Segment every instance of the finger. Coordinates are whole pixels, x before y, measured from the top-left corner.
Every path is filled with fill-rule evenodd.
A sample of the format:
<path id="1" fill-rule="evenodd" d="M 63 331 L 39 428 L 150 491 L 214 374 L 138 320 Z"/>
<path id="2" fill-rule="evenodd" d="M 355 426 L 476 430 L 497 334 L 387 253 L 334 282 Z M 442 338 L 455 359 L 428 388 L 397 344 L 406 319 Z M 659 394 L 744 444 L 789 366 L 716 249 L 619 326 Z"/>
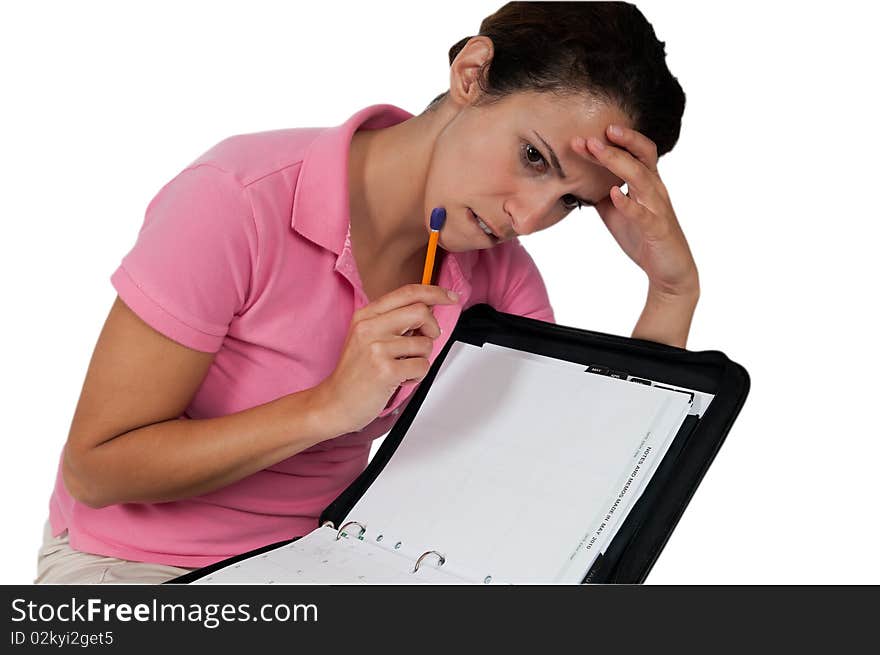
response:
<path id="1" fill-rule="evenodd" d="M 423 303 L 416 303 L 398 308 L 372 318 L 370 322 L 376 326 L 373 332 L 377 338 L 385 339 L 396 336 L 404 336 L 419 330 L 422 335 L 435 339 L 441 334 L 439 324 L 430 307 Z"/>
<path id="2" fill-rule="evenodd" d="M 649 226 L 654 219 L 655 215 L 647 208 L 640 203 L 623 193 L 619 186 L 613 186 L 609 195 L 612 203 L 625 217 L 639 224 L 644 228 Z"/>
<path id="3" fill-rule="evenodd" d="M 433 348 L 434 340 L 425 336 L 397 336 L 387 341 L 381 342 L 383 350 L 389 358 L 418 357 L 429 357 Z"/>
<path id="4" fill-rule="evenodd" d="M 654 199 L 658 192 L 653 188 L 657 175 L 653 173 L 639 160 L 627 151 L 602 140 L 591 137 L 585 141 L 585 146 L 595 159 L 608 170 L 616 175 L 626 183 L 630 191 L 634 191 L 637 197 L 641 199 Z"/>
<path id="5" fill-rule="evenodd" d="M 452 292 L 436 285 L 408 284 L 394 290 L 359 309 L 356 313 L 358 318 L 368 319 L 414 303 L 420 303 L 430 306 L 440 304 L 451 304 L 457 302 L 457 298 L 453 300 L 448 294 Z"/>
<path id="6" fill-rule="evenodd" d="M 431 363 L 427 358 L 417 357 L 409 357 L 395 360 L 392 368 L 397 379 L 399 379 L 401 384 L 409 380 L 421 380 L 427 373 L 430 369 Z"/>
<path id="7" fill-rule="evenodd" d="M 656 172 L 658 159 L 657 148 L 656 143 L 643 134 L 633 129 L 618 125 L 609 125 L 606 130 L 606 134 L 613 143 L 627 149 L 634 157 L 640 161 L 651 171 Z"/>
<path id="8" fill-rule="evenodd" d="M 417 330 L 415 328 L 411 328 L 403 332 L 401 336 L 410 336 L 416 333 Z M 439 328 L 439 331 L 442 335 L 442 328 Z M 424 331 L 421 331 L 422 334 L 424 334 Z"/>

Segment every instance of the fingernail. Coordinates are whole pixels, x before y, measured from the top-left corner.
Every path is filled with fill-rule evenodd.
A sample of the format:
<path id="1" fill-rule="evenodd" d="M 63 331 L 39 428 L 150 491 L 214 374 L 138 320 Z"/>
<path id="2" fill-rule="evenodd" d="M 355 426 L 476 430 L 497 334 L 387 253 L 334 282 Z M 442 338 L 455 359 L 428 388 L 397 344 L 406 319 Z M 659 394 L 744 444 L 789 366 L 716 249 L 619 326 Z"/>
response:
<path id="1" fill-rule="evenodd" d="M 623 131 L 620 127 L 616 125 L 612 125 L 610 128 L 610 132 L 614 135 L 619 137 L 623 135 Z"/>
<path id="2" fill-rule="evenodd" d="M 456 292 L 451 290 L 447 290 L 447 294 L 450 299 L 454 302 L 456 302 L 459 300 L 459 296 Z"/>
<path id="3" fill-rule="evenodd" d="M 602 151 L 606 148 L 604 144 L 601 140 L 591 137 L 590 140 L 591 145 L 597 150 Z"/>

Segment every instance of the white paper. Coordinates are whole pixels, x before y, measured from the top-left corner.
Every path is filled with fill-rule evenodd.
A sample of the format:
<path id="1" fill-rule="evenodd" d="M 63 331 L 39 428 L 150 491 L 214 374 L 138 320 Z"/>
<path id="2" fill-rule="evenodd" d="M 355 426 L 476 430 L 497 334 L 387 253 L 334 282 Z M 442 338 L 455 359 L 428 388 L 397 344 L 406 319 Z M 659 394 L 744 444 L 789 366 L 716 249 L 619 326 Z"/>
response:
<path id="1" fill-rule="evenodd" d="M 319 528 L 295 542 L 229 566 L 197 581 L 201 583 L 435 583 L 577 583 L 582 579 L 646 485 L 690 407 L 689 397 L 682 393 L 586 372 L 582 365 L 496 346 L 481 348 L 460 342 L 453 345 L 407 434 L 379 476 L 345 518 L 365 524 L 362 540 L 350 535 L 338 539 L 335 528 Z M 445 563 L 430 553 L 413 574 L 414 561 L 431 550 L 445 555 Z"/>
<path id="2" fill-rule="evenodd" d="M 494 351 L 502 354 L 549 365 L 570 368 L 583 372 L 587 369 L 585 365 L 570 361 L 506 347 L 487 342 L 482 345 L 482 351 Z"/>
<path id="3" fill-rule="evenodd" d="M 547 364 L 567 367 L 586 372 L 587 366 L 569 361 L 506 347 L 487 342 L 481 347 L 485 350 L 490 350 L 505 354 L 509 356 Z M 714 396 L 713 394 L 663 382 L 640 376 L 630 376 L 626 380 L 631 380 L 635 377 L 647 380 L 654 386 L 666 387 L 693 394 L 695 399 L 689 413 L 702 416 Z"/>
<path id="4" fill-rule="evenodd" d="M 665 437 L 679 426 L 689 406 L 687 395 L 614 378 L 588 374 L 567 366 L 553 367 L 460 342 L 453 345 L 407 434 L 376 481 L 355 505 L 346 520 L 369 520 L 370 526 L 405 541 L 413 552 L 437 549 L 447 553 L 446 569 L 513 582 L 552 582 L 599 512 L 604 512 L 611 492 L 649 430 Z"/>
<path id="5" fill-rule="evenodd" d="M 605 500 L 605 510 L 599 512 L 581 540 L 577 544 L 568 561 L 563 565 L 553 581 L 555 582 L 576 584 L 580 582 L 599 554 L 603 553 L 612 540 L 633 506 L 647 486 L 656 469 L 668 450 L 679 428 L 675 427 L 666 433 L 651 431 L 638 446 L 628 467 L 624 469 L 620 477 L 612 489 L 612 494 Z M 677 413 L 677 418 L 671 422 L 679 427 L 688 409 L 668 404 L 666 412 Z"/>

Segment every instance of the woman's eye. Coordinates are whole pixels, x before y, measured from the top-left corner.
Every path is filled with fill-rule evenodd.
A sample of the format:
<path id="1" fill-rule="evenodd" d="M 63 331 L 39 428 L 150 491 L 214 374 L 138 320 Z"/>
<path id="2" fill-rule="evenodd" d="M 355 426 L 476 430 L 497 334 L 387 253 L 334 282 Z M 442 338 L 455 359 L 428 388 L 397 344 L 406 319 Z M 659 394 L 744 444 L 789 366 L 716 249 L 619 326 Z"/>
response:
<path id="1" fill-rule="evenodd" d="M 538 170 L 543 173 L 546 166 L 546 161 L 541 152 L 529 143 L 524 143 L 522 150 L 526 166 Z M 571 194 L 566 194 L 562 199 L 564 207 L 569 210 L 579 209 L 582 205 L 581 201 L 575 196 Z M 533 164 L 542 164 L 540 169 Z"/>
<path id="2" fill-rule="evenodd" d="M 528 166 L 539 163 L 546 164 L 546 161 L 541 153 L 535 147 L 528 143 L 525 143 L 523 147 L 523 154 Z M 535 168 L 537 167 L 531 166 Z"/>
<path id="3" fill-rule="evenodd" d="M 562 199 L 564 204 L 566 208 L 570 210 L 579 209 L 582 205 L 581 201 L 575 196 L 571 194 L 566 194 Z"/>

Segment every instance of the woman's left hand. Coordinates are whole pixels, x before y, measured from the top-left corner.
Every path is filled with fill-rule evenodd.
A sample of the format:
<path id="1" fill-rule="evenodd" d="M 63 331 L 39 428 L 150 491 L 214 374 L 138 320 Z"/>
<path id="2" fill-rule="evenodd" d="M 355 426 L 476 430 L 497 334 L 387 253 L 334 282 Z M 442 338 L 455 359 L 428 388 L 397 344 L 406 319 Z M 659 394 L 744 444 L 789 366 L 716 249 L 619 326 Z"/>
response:
<path id="1" fill-rule="evenodd" d="M 610 124 L 605 131 L 610 143 L 606 143 L 598 139 L 578 137 L 574 140 L 575 151 L 586 159 L 590 153 L 602 165 L 626 183 L 628 187 L 628 194 L 624 195 L 619 186 L 612 186 L 609 195 L 601 200 L 596 208 L 604 223 L 625 253 L 647 273 L 651 291 L 670 296 L 691 296 L 700 294 L 697 269 L 685 237 L 674 212 L 666 189 L 657 170 L 658 155 L 655 143 L 639 131 L 620 126 L 618 134 Z"/>

